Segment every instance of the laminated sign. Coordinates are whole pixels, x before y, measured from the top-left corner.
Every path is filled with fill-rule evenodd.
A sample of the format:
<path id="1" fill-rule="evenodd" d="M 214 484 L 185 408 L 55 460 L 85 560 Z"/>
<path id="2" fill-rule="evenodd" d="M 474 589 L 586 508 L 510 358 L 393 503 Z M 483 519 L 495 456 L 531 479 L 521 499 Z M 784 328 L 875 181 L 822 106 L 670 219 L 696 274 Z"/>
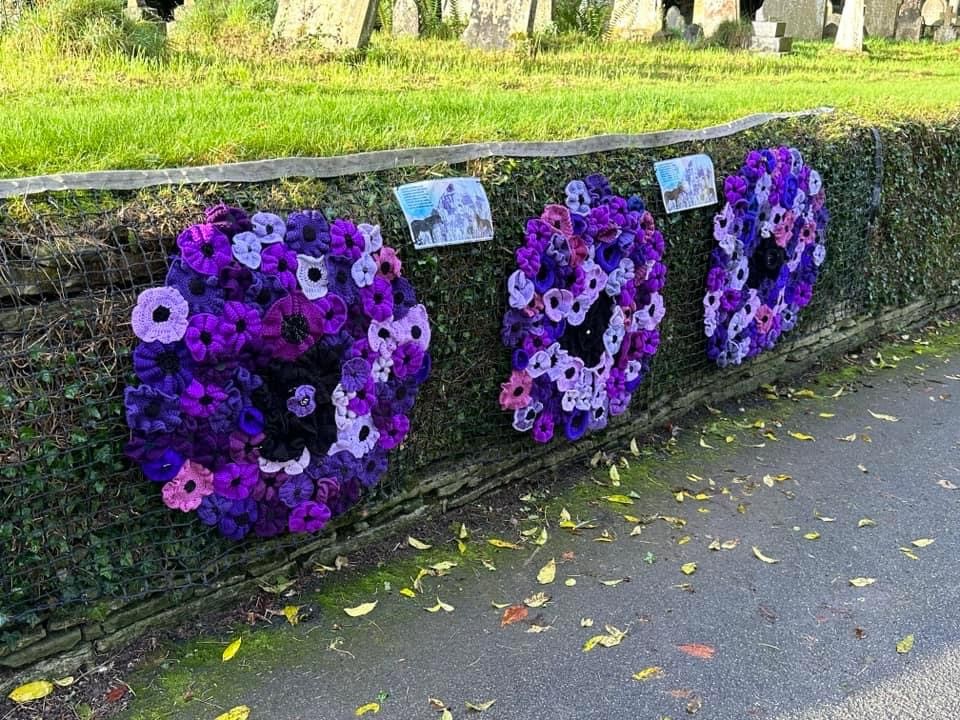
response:
<path id="1" fill-rule="evenodd" d="M 395 188 L 394 193 L 405 215 L 415 247 L 421 249 L 431 247 L 493 240 L 493 229 L 491 211 L 485 191 L 480 181 L 474 178 L 446 178 L 408 184 Z"/>
<path id="2" fill-rule="evenodd" d="M 674 213 L 718 203 L 714 168 L 711 158 L 704 154 L 697 154 L 654 163 L 655 173 L 661 190 L 663 202 L 667 213 Z"/>

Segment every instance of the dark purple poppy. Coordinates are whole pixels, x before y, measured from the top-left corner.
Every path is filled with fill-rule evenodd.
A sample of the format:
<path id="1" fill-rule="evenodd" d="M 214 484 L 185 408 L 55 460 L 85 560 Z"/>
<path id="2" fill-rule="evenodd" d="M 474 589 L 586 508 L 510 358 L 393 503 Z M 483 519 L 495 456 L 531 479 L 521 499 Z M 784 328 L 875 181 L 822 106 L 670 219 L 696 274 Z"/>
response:
<path id="1" fill-rule="evenodd" d="M 220 495 L 231 499 L 240 500 L 249 497 L 259 478 L 259 471 L 257 465 L 249 464 L 229 463 L 214 471 L 214 490 Z"/>
<path id="2" fill-rule="evenodd" d="M 254 281 L 248 289 L 245 298 L 246 302 L 254 305 L 265 310 L 269 308 L 276 302 L 282 298 L 287 297 L 289 293 L 280 280 L 276 275 L 267 275 L 258 272 Z"/>
<path id="3" fill-rule="evenodd" d="M 135 431 L 147 434 L 169 433 L 175 431 L 181 422 L 181 416 L 178 398 L 148 385 L 142 385 L 136 388 L 132 387 L 125 388 L 124 401 L 128 426 Z"/>
<path id="4" fill-rule="evenodd" d="M 329 292 L 339 296 L 347 305 L 352 305 L 358 297 L 358 289 L 352 277 L 352 261 L 329 256 L 326 260 L 328 272 L 328 284 Z"/>
<path id="5" fill-rule="evenodd" d="M 376 277 L 372 285 L 360 289 L 359 293 L 364 312 L 370 318 L 377 321 L 386 321 L 392 316 L 393 308 L 393 293 L 390 283 L 381 277 Z"/>
<path id="6" fill-rule="evenodd" d="M 241 209 L 221 203 L 205 209 L 204 214 L 206 223 L 211 224 L 223 233 L 230 237 L 240 232 L 248 231 L 252 228 L 248 214 Z"/>
<path id="7" fill-rule="evenodd" d="M 306 473 L 287 478 L 279 487 L 279 498 L 289 508 L 295 508 L 302 503 L 311 500 L 314 494 L 315 489 L 312 481 Z"/>
<path id="8" fill-rule="evenodd" d="M 182 259 L 178 257 L 171 262 L 166 278 L 166 285 L 176 288 L 187 302 L 191 314 L 207 313 L 216 314 L 220 312 L 224 301 L 224 294 L 215 277 L 206 276 L 198 273 L 184 263 Z"/>
<path id="9" fill-rule="evenodd" d="M 330 251 L 330 225 L 323 213 L 318 210 L 305 210 L 301 212 L 295 212 L 287 217 L 286 245 L 297 253 L 319 258 Z"/>
<path id="10" fill-rule="evenodd" d="M 184 342 L 169 344 L 157 342 L 140 343 L 133 352 L 134 371 L 141 381 L 168 394 L 175 395 L 181 392 L 193 377 L 193 364 Z"/>
<path id="11" fill-rule="evenodd" d="M 273 356 L 281 360 L 294 361 L 310 348 L 324 334 L 324 318 L 319 308 L 297 291 L 274 303 L 267 311 L 262 319 L 261 334 L 264 343 L 272 349 Z M 322 298 L 317 304 L 321 303 L 329 298 Z"/>
<path id="12" fill-rule="evenodd" d="M 254 533 L 259 537 L 267 538 L 276 536 L 284 532 L 288 528 L 289 508 L 275 498 L 258 504 L 258 517 L 254 525 Z"/>
<path id="13" fill-rule="evenodd" d="M 300 504 L 291 511 L 288 521 L 289 530 L 293 533 L 310 533 L 319 531 L 325 526 L 332 516 L 330 508 L 323 504 L 309 501 Z"/>
<path id="14" fill-rule="evenodd" d="M 154 482 L 167 482 L 175 477 L 183 465 L 185 457 L 174 449 L 167 447 L 160 456 L 153 459 L 144 461 L 141 465 L 144 475 L 150 480 Z"/>
<path id="15" fill-rule="evenodd" d="M 410 308 L 417 304 L 416 294 L 411 284 L 404 277 L 396 277 L 391 282 L 391 287 L 393 294 L 393 316 L 395 320 L 403 320 Z"/>
<path id="16" fill-rule="evenodd" d="M 267 246 L 261 253 L 261 271 L 268 276 L 275 276 L 283 287 L 288 291 L 294 291 L 298 288 L 296 273 L 298 264 L 296 253 L 286 247 L 285 243 L 278 243 Z"/>

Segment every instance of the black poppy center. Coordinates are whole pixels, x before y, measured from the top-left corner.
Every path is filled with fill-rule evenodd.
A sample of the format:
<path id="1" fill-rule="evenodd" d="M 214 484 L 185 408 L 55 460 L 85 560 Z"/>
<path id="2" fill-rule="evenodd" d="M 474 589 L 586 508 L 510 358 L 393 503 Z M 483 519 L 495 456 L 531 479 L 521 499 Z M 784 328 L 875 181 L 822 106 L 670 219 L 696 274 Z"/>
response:
<path id="1" fill-rule="evenodd" d="M 199 337 L 200 340 L 203 345 L 208 346 L 212 343 L 212 334 L 208 331 L 204 330 L 200 332 Z"/>
<path id="2" fill-rule="evenodd" d="M 235 325 L 236 330 L 239 335 L 245 332 L 247 328 L 247 322 L 245 318 L 239 318 Z"/>
<path id="3" fill-rule="evenodd" d="M 196 482 L 190 478 L 184 485 L 184 491 L 187 493 L 193 493 L 196 489 Z"/>
<path id="4" fill-rule="evenodd" d="M 202 254 L 205 258 L 212 258 L 215 253 L 215 248 L 211 242 L 205 242 L 201 245 L 200 250 Z"/>
<path id="5" fill-rule="evenodd" d="M 204 406 L 210 406 L 214 401 L 213 397 L 207 394 L 205 394 L 199 399 L 199 403 Z"/>
<path id="6" fill-rule="evenodd" d="M 201 278 L 195 277 L 190 280 L 188 284 L 188 289 L 191 294 L 195 296 L 204 296 L 206 289 L 206 284 Z"/>
<path id="7" fill-rule="evenodd" d="M 279 272 L 284 272 L 288 270 L 288 264 L 286 258 L 281 258 L 277 264 L 277 268 Z"/>
<path id="8" fill-rule="evenodd" d="M 780 275 L 781 269 L 786 260 L 786 251 L 777 245 L 773 237 L 762 238 L 749 261 L 751 284 L 758 284 L 765 280 L 774 280 Z"/>
<path id="9" fill-rule="evenodd" d="M 155 308 L 152 314 L 152 318 L 154 322 L 159 323 L 163 323 L 167 321 L 170 317 L 170 309 L 165 306 L 160 306 Z"/>
<path id="10" fill-rule="evenodd" d="M 235 516 L 235 522 L 240 526 L 244 526 L 249 524 L 250 522 L 248 513 L 244 512 Z"/>
<path id="11" fill-rule="evenodd" d="M 541 283 L 545 283 L 550 277 L 550 266 L 545 263 L 541 263 L 537 273 L 537 280 Z"/>
<path id="12" fill-rule="evenodd" d="M 611 297 L 603 291 L 587 312 L 583 323 L 576 327 L 568 324 L 565 331 L 558 341 L 561 347 L 573 356 L 579 357 L 587 367 L 595 367 L 600 360 L 604 351 L 603 335 L 609 324 L 614 305 Z"/>
<path id="13" fill-rule="evenodd" d="M 259 305 L 266 305 L 270 301 L 272 296 L 268 288 L 263 288 L 258 292 L 256 300 Z"/>
<path id="14" fill-rule="evenodd" d="M 297 313 L 283 318 L 281 325 L 281 335 L 285 341 L 293 345 L 300 345 L 309 335 L 309 327 L 306 317 L 301 313 Z"/>
<path id="15" fill-rule="evenodd" d="M 372 296 L 375 304 L 380 304 L 384 301 L 384 296 L 382 292 L 375 291 Z"/>
<path id="16" fill-rule="evenodd" d="M 370 433 L 370 429 L 368 425 L 364 425 L 358 433 L 358 437 L 361 442 L 366 441 Z"/>
<path id="17" fill-rule="evenodd" d="M 380 339 L 386 340 L 390 338 L 390 332 L 388 328 L 384 327 L 379 329 L 377 334 Z"/>
<path id="18" fill-rule="evenodd" d="M 235 488 L 240 486 L 242 483 L 241 479 L 239 475 L 234 475 L 230 480 L 230 485 Z"/>
<path id="19" fill-rule="evenodd" d="M 312 282 L 320 282 L 323 277 L 323 273 L 319 268 L 315 267 L 308 268 L 307 275 L 308 279 Z"/>
<path id="20" fill-rule="evenodd" d="M 392 268 L 391 264 L 387 261 L 383 261 L 380 265 L 380 269 L 381 273 L 385 275 L 389 274 Z"/>
<path id="21" fill-rule="evenodd" d="M 160 404 L 158 400 L 151 400 L 146 406 L 144 410 L 144 414 L 149 418 L 154 419 L 158 417 L 161 413 L 161 409 Z"/>
<path id="22" fill-rule="evenodd" d="M 336 279 L 339 284 L 342 284 L 348 282 L 349 278 L 347 271 L 342 269 L 338 269 L 336 275 Z"/>
<path id="23" fill-rule="evenodd" d="M 411 329 L 411 337 L 415 340 L 419 340 L 422 336 L 422 330 L 419 326 L 415 325 Z"/>
<path id="24" fill-rule="evenodd" d="M 157 356 L 156 362 L 158 367 L 162 370 L 165 375 L 172 375 L 178 373 L 181 367 L 181 361 L 179 356 L 176 351 L 169 350 L 161 353 Z"/>
<path id="25" fill-rule="evenodd" d="M 305 242 L 311 243 L 316 240 L 316 229 L 309 225 L 302 228 L 302 237 Z"/>

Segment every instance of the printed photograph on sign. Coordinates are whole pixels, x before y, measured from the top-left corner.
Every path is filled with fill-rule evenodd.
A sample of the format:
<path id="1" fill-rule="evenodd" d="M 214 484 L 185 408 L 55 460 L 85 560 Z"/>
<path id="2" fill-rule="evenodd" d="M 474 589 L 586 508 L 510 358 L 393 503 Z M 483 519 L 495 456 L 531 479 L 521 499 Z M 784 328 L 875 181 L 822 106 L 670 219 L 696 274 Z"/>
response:
<path id="1" fill-rule="evenodd" d="M 665 209 L 669 214 L 686 210 L 713 205 L 718 202 L 714 168 L 711 158 L 703 153 L 657 162 L 654 166 L 657 179 L 660 186 Z"/>
<path id="2" fill-rule="evenodd" d="M 491 211 L 485 191 L 480 181 L 474 178 L 447 178 L 439 180 L 424 181 L 401 186 L 393 190 L 405 215 L 415 247 L 419 249 L 431 247 L 493 240 L 493 228 Z"/>

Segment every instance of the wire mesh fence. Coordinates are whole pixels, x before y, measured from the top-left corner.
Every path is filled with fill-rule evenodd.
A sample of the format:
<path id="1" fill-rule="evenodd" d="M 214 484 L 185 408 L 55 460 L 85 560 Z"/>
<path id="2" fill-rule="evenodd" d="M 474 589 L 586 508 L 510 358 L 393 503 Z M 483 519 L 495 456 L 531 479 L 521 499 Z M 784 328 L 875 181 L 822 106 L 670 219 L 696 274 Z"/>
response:
<path id="1" fill-rule="evenodd" d="M 748 149 L 779 144 L 795 144 L 824 175 L 831 213 L 830 257 L 796 335 L 868 309 L 869 211 L 876 175 L 870 130 L 832 125 L 829 141 L 821 141 L 822 121 L 800 120 L 773 124 L 729 138 L 656 150 L 628 150 L 571 158 L 493 158 L 458 166 L 394 170 L 323 180 L 154 188 L 137 191 L 55 193 L 10 200 L 0 206 L 0 542 L 0 643 L 7 629 L 38 622 L 51 613 L 164 592 L 190 593 L 242 564 L 279 556 L 305 542 L 301 536 L 230 543 L 189 516 L 165 508 L 156 488 L 123 458 L 126 435 L 122 389 L 133 380 L 130 353 L 135 342 L 128 319 L 139 290 L 162 284 L 179 230 L 199 220 L 204 207 L 218 202 L 281 213 L 308 207 L 382 226 L 385 241 L 400 250 L 405 272 L 432 316 L 434 372 L 419 396 L 406 443 L 391 455 L 389 474 L 363 502 L 372 503 L 413 486 L 436 465 L 497 454 L 535 465 L 546 450 L 510 429 L 510 417 L 498 409 L 499 384 L 509 376 L 510 360 L 498 337 L 506 303 L 505 280 L 514 267 L 513 251 L 522 240 L 525 221 L 561 198 L 567 181 L 595 172 L 606 173 L 618 194 L 639 194 L 653 210 L 667 242 L 667 317 L 661 329 L 662 343 L 647 379 L 634 396 L 630 412 L 641 412 L 658 398 L 681 395 L 692 381 L 718 371 L 705 357 L 701 302 L 712 242 L 713 208 L 666 216 L 662 212 L 651 162 L 665 157 L 708 151 L 716 163 L 718 179 L 738 169 Z M 439 176 L 472 174 L 483 179 L 493 208 L 496 238 L 493 242 L 414 251 L 391 191 L 396 184 Z"/>

